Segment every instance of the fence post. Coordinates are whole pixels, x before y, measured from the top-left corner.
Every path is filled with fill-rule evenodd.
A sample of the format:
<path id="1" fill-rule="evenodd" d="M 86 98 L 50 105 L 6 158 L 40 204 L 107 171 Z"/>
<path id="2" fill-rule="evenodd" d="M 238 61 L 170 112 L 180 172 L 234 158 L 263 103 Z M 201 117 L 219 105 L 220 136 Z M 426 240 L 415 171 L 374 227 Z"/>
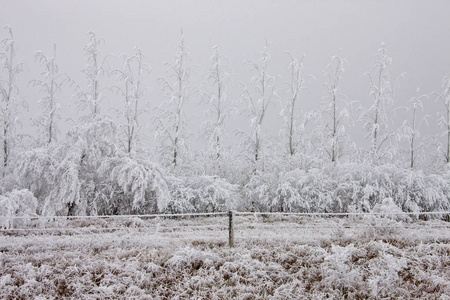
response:
<path id="1" fill-rule="evenodd" d="M 229 218 L 229 246 L 230 248 L 234 246 L 234 218 L 235 212 L 231 210 L 228 212 Z"/>

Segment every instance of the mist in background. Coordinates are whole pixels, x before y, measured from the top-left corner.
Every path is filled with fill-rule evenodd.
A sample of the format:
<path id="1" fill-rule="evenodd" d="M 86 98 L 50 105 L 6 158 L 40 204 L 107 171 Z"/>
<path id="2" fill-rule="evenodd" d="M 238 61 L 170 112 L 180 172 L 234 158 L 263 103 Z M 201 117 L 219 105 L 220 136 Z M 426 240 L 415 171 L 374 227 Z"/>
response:
<path id="1" fill-rule="evenodd" d="M 305 111 L 318 109 L 323 97 L 323 71 L 328 62 L 328 56 L 337 55 L 344 57 L 348 62 L 341 84 L 341 91 L 351 101 L 356 101 L 367 108 L 372 102 L 368 89 L 368 79 L 363 73 L 373 70 L 372 63 L 382 42 L 386 43 L 387 54 L 392 57 L 392 80 L 404 72 L 395 95 L 396 106 L 405 106 L 419 86 L 422 94 L 442 91 L 441 80 L 450 70 L 450 38 L 449 1 L 406 0 L 402 1 L 362 1 L 358 0 L 336 1 L 329 0 L 279 1 L 210 1 L 206 0 L 184 1 L 114 1 L 108 0 L 86 1 L 12 1 L 0 0 L 0 26 L 11 25 L 19 49 L 18 57 L 26 62 L 29 70 L 20 74 L 18 83 L 21 94 L 31 107 L 24 117 L 22 130 L 26 133 L 34 132 L 30 120 L 38 107 L 39 94 L 36 89 L 27 85 L 30 80 L 39 77 L 40 67 L 34 60 L 34 53 L 39 50 L 50 56 L 55 42 L 57 49 L 57 61 L 60 71 L 69 74 L 73 80 L 82 86 L 86 84 L 82 70 L 87 62 L 82 49 L 89 39 L 87 32 L 92 31 L 104 39 L 101 49 L 103 55 L 124 53 L 131 54 L 135 46 L 140 47 L 153 72 L 146 78 L 145 85 L 149 88 L 145 98 L 150 108 L 148 118 L 152 113 L 151 108 L 161 104 L 163 97 L 157 78 L 167 76 L 165 62 L 172 61 L 183 28 L 186 44 L 190 50 L 192 64 L 196 65 L 191 80 L 193 91 L 200 85 L 202 75 L 209 69 L 209 59 L 216 44 L 227 59 L 234 79 L 229 88 L 229 98 L 239 99 L 240 95 L 239 80 L 248 85 L 252 74 L 243 62 L 247 57 L 258 61 L 266 40 L 271 42 L 269 72 L 277 77 L 279 89 L 284 89 L 283 82 L 288 80 L 289 57 L 284 51 L 289 51 L 299 59 L 304 52 L 305 73 L 316 77 L 309 85 L 309 92 L 300 95 L 299 108 Z M 62 111 L 61 135 L 78 120 L 72 91 L 67 86 L 61 95 Z M 431 114 L 430 125 L 421 130 L 435 135 L 438 131 L 434 115 L 444 108 L 431 97 L 425 104 L 423 115 Z M 203 110 L 196 97 L 191 97 L 188 107 L 189 126 L 194 133 L 200 127 L 198 113 Z M 277 117 L 281 107 L 274 106 L 265 125 L 274 135 L 282 125 Z M 111 108 L 119 108 L 118 99 L 111 93 L 101 105 L 102 113 L 115 115 Z M 360 147 L 364 145 L 361 124 L 355 123 L 354 138 Z M 238 115 L 229 127 L 246 127 L 249 123 L 244 116 Z M 406 115 L 399 111 L 396 126 L 401 125 Z M 146 130 L 150 145 L 152 135 L 150 126 Z M 0 36 L 5 37 L 8 33 L 2 29 Z"/>

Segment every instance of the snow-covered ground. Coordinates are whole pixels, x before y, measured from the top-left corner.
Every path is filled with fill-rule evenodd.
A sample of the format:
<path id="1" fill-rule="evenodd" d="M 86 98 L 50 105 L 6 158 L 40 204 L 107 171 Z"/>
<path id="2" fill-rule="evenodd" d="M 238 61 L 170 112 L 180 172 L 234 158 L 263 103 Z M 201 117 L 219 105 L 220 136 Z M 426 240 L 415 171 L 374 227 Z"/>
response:
<path id="1" fill-rule="evenodd" d="M 320 217 L 267 215 L 238 215 L 235 219 L 235 248 L 228 248 L 228 220 L 227 216 L 168 218 L 122 218 L 57 220 L 49 222 L 35 219 L 25 230 L 0 232 L 0 298 L 48 299 L 65 297 L 81 299 L 116 299 L 120 298 L 153 299 L 292 299 L 391 298 L 450 299 L 450 224 L 439 220 L 407 220 L 400 221 L 374 216 Z"/>

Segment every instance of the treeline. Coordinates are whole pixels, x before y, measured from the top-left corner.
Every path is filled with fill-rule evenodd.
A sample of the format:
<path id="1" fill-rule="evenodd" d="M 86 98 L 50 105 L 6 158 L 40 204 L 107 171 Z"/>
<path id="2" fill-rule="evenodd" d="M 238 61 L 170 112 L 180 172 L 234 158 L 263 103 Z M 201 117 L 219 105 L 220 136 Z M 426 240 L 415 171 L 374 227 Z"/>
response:
<path id="1" fill-rule="evenodd" d="M 443 92 L 421 94 L 419 90 L 408 103 L 408 116 L 399 128 L 393 128 L 394 94 L 397 78 L 392 78 L 390 58 L 384 45 L 377 51 L 372 71 L 366 74 L 372 105 L 365 108 L 348 99 L 341 91 L 341 80 L 344 76 L 346 59 L 333 55 L 324 70 L 324 97 L 315 111 L 303 112 L 299 107 L 313 77 L 305 73 L 302 59 L 288 53 L 287 77 L 282 83 L 279 76 L 269 74 L 270 52 L 268 42 L 258 58 L 243 61 L 253 75 L 248 85 L 234 78 L 219 47 L 215 47 L 201 84 L 191 84 L 192 61 L 182 35 L 172 62 L 166 63 L 167 76 L 156 81 L 162 92 L 162 101 L 148 101 L 146 91 L 149 84 L 147 75 L 152 71 L 141 50 L 136 47 L 131 55 L 103 56 L 100 50 L 104 41 L 91 32 L 84 50 L 86 65 L 82 70 L 86 80 L 86 85 L 77 84 L 68 74 L 60 72 L 56 59 L 56 45 L 51 57 L 39 51 L 34 55 L 42 70 L 41 77 L 27 83 L 38 91 L 39 112 L 33 120 L 37 136 L 31 141 L 20 134 L 18 128 L 26 102 L 21 95 L 19 85 L 24 65 L 17 57 L 17 46 L 11 28 L 7 27 L 7 36 L 1 41 L 0 114 L 1 167 L 0 200 L 0 215 L 9 216 L 37 214 L 50 215 L 77 215 L 197 212 L 223 211 L 229 209 L 273 211 L 325 212 L 371 211 L 389 203 L 405 211 L 444 211 L 449 209 L 450 173 L 450 77 L 446 76 L 442 82 Z M 203 147 L 190 147 L 193 136 L 188 130 L 187 102 L 201 103 L 208 113 L 199 134 Z M 58 137 L 64 103 L 60 97 L 69 90 L 78 106 L 80 118 L 64 137 Z M 435 113 L 441 131 L 425 138 L 420 131 L 427 118 L 422 112 L 424 98 L 434 98 L 440 101 L 441 109 Z M 364 127 L 366 143 L 364 148 L 357 147 L 350 133 L 356 121 Z M 112 95 L 121 102 L 114 117 L 103 114 L 105 95 Z M 234 114 L 244 114 L 250 127 L 233 131 L 229 130 Z M 279 134 L 274 134 L 267 116 L 274 113 L 280 116 Z M 238 100 L 231 98 L 229 89 L 240 86 Z M 121 68 L 111 68 L 113 59 L 121 64 Z M 428 168 L 418 167 L 418 162 L 427 162 Z M 447 143 L 439 143 L 443 136 Z"/>

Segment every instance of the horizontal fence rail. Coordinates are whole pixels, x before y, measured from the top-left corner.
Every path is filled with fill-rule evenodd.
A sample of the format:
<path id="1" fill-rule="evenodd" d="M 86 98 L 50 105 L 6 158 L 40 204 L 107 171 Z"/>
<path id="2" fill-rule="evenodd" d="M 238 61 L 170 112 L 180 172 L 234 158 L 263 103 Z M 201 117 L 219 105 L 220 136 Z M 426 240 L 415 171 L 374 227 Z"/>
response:
<path id="1" fill-rule="evenodd" d="M 210 216 L 224 216 L 228 214 L 228 212 L 213 212 L 209 213 L 188 213 L 166 214 L 152 214 L 130 215 L 108 215 L 86 216 L 37 216 L 39 215 L 31 216 L 0 216 L 0 220 L 9 219 L 53 219 L 68 219 L 72 220 L 79 219 L 113 219 L 136 218 L 155 218 L 162 217 L 160 218 L 179 217 L 188 217 L 193 216 L 191 217 Z"/>
<path id="2" fill-rule="evenodd" d="M 190 217 L 213 216 L 224 216 L 229 215 L 229 212 L 211 212 L 209 213 L 189 213 L 161 214 L 150 214 L 128 215 L 108 215 L 86 216 L 40 216 L 36 215 L 28 216 L 0 216 L 0 220 L 41 219 L 63 219 L 67 220 L 84 219 L 106 219 L 151 218 Z M 359 212 L 325 213 L 315 213 L 277 212 L 248 212 L 232 211 L 236 215 L 242 216 L 257 215 L 268 215 L 275 216 L 273 215 L 294 216 L 308 216 L 312 217 L 317 216 L 323 217 L 330 216 L 367 216 L 371 215 L 378 216 L 392 216 L 399 215 L 397 216 L 406 215 L 410 216 L 429 215 L 450 215 L 450 211 L 438 212 L 393 212 L 389 213 L 373 212 Z"/>
<path id="3" fill-rule="evenodd" d="M 397 216 L 406 215 L 410 216 L 429 215 L 445 215 L 450 214 L 450 212 L 394 212 L 390 213 L 368 212 L 358 212 L 336 213 L 305 213 L 283 212 L 236 212 L 236 215 L 248 216 L 249 215 L 275 215 L 298 216 L 319 216 L 323 217 L 330 216 L 363 216 L 367 215 L 382 216 L 392 216 L 399 215 Z"/>
<path id="4" fill-rule="evenodd" d="M 231 211 L 227 212 L 164 214 L 118 215 L 84 216 L 16 216 L 12 217 L 0 216 L 0 237 L 18 234 L 64 235 L 113 233 L 119 231 L 124 231 L 146 233 L 152 235 L 176 234 L 174 238 L 183 239 L 182 233 L 186 232 L 200 237 L 204 236 L 220 236 L 224 238 L 228 230 L 228 246 L 233 247 L 236 243 L 236 239 L 243 240 L 264 239 L 264 231 L 274 231 L 274 239 L 289 234 L 285 232 L 297 232 L 301 230 L 326 230 L 330 231 L 352 229 L 356 230 L 369 229 L 400 229 L 416 230 L 418 225 L 413 222 L 403 222 L 402 217 L 434 216 L 444 218 L 450 216 L 450 212 L 393 212 L 383 213 L 379 212 L 365 213 L 354 212 L 344 213 L 303 213 L 281 212 L 248 212 Z M 341 224 L 337 223 L 315 222 L 327 217 L 359 217 L 363 222 Z M 450 229 L 450 222 L 433 223 L 424 221 L 420 226 L 421 231 L 428 228 L 443 229 Z M 396 217 L 400 220 L 388 224 L 381 222 L 375 223 L 383 217 Z"/>

